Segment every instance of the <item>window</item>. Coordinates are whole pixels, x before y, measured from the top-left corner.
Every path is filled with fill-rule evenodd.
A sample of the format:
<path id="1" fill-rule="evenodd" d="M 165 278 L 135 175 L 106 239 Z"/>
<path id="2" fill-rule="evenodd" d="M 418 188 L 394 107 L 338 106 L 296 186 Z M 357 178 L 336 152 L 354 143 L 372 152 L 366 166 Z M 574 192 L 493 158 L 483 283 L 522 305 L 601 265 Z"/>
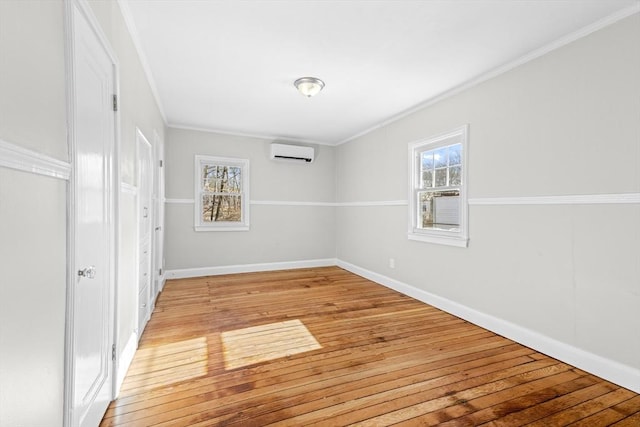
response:
<path id="1" fill-rule="evenodd" d="M 465 247 L 468 240 L 466 181 L 468 132 L 466 125 L 453 131 L 411 144 L 409 148 L 409 169 L 411 173 L 409 202 L 410 210 L 409 239 Z"/>
<path id="2" fill-rule="evenodd" d="M 195 160 L 195 230 L 200 231 L 240 231 L 249 229 L 249 159 L 239 159 L 196 155 Z"/>

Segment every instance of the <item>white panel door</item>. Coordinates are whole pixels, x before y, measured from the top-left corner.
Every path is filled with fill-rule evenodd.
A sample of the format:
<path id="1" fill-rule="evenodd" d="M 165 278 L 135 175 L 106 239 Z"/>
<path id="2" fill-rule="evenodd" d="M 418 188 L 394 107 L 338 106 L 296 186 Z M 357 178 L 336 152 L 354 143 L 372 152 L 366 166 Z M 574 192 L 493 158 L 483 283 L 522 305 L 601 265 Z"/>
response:
<path id="1" fill-rule="evenodd" d="M 152 290 L 151 280 L 152 250 L 152 202 L 153 180 L 153 153 L 151 145 L 143 134 L 138 129 L 136 138 L 137 142 L 138 164 L 138 197 L 139 263 L 139 300 L 138 337 L 140 338 L 151 313 L 152 298 L 151 294 Z"/>
<path id="2" fill-rule="evenodd" d="M 112 378 L 113 306 L 112 273 L 113 218 L 112 179 L 112 163 L 115 129 L 115 119 L 112 99 L 114 92 L 114 67 L 111 59 L 82 13 L 74 5 L 73 12 L 73 40 L 74 44 L 73 63 L 75 82 L 73 100 L 74 110 L 73 123 L 75 147 L 74 170 L 75 195 L 74 202 L 75 233 L 74 246 L 74 284 L 70 316 L 72 341 L 71 346 L 71 384 L 70 397 L 72 426 L 98 426 L 112 397 Z"/>
<path id="3" fill-rule="evenodd" d="M 155 210 L 154 215 L 155 224 L 154 227 L 153 250 L 153 288 L 152 299 L 155 299 L 162 289 L 164 270 L 163 241 L 164 243 L 164 199 L 165 195 L 164 186 L 164 159 L 163 144 L 156 132 L 154 142 L 156 153 L 154 160 L 154 165 L 156 169 L 154 185 L 154 206 Z"/>

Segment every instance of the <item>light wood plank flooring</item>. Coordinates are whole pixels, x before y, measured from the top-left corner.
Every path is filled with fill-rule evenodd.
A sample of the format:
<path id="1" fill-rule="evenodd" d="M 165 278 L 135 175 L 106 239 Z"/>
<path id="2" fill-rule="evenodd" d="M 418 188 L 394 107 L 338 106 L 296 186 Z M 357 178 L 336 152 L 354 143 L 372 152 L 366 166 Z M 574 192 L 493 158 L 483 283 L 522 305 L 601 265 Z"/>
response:
<path id="1" fill-rule="evenodd" d="M 640 426 L 640 395 L 574 368 L 460 319 L 336 267 L 231 275 L 170 281 L 166 285 L 143 337 L 118 399 L 110 405 L 101 426 L 343 426 L 431 425 L 452 426 Z M 305 328 L 321 348 L 310 345 Z"/>

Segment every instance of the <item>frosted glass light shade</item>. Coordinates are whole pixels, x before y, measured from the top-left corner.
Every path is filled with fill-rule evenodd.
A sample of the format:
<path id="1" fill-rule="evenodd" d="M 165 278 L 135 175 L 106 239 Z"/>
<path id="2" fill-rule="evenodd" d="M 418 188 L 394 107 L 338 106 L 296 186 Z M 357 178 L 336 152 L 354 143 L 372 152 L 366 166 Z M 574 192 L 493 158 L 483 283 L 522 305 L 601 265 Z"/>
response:
<path id="1" fill-rule="evenodd" d="M 322 80 L 314 77 L 304 77 L 297 79 L 294 83 L 295 86 L 301 94 L 307 97 L 311 97 L 315 95 L 320 92 L 323 88 L 325 84 Z"/>

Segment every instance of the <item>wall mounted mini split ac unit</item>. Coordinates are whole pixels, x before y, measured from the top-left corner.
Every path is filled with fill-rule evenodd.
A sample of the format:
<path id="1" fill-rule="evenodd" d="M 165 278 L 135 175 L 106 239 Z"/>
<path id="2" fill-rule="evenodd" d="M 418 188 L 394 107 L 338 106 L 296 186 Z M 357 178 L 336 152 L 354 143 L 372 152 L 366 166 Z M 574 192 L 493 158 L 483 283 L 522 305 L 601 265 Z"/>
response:
<path id="1" fill-rule="evenodd" d="M 294 145 L 276 143 L 272 143 L 270 147 L 270 158 L 273 160 L 282 160 L 302 162 L 310 163 L 313 162 L 315 151 L 313 147 Z"/>

